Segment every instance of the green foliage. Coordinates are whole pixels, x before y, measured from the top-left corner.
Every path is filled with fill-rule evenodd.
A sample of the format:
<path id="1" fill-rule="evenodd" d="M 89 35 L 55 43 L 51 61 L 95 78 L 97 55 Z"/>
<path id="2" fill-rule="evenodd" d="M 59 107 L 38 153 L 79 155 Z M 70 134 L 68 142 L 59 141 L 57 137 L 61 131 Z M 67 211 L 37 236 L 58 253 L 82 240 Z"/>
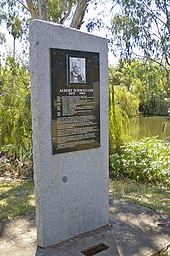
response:
<path id="1" fill-rule="evenodd" d="M 20 62 L 14 61 L 13 57 L 8 56 L 6 59 L 5 65 L 1 67 L 0 80 L 1 86 L 0 95 L 1 93 L 0 102 L 0 116 L 1 126 L 0 130 L 1 134 L 0 151 L 5 152 L 13 158 L 17 158 L 21 160 L 27 154 L 30 156 L 32 148 L 31 143 L 31 121 L 30 98 L 30 89 L 29 74 L 28 70 L 25 65 Z"/>
<path id="2" fill-rule="evenodd" d="M 111 154 L 116 151 L 118 151 L 120 147 L 126 140 L 126 136 L 128 129 L 127 129 L 129 125 L 129 121 L 128 117 L 125 112 L 122 111 L 119 107 L 115 106 L 114 106 L 113 110 L 111 107 L 109 110 L 109 150 L 110 154 Z"/>
<path id="3" fill-rule="evenodd" d="M 115 86 L 115 101 L 116 103 L 122 111 L 123 111 L 129 116 L 127 117 L 131 117 L 139 115 L 139 102 L 138 95 L 134 94 L 131 93 L 126 86 Z"/>
<path id="4" fill-rule="evenodd" d="M 129 93 L 129 102 L 127 103 L 119 100 L 120 104 L 124 104 L 120 107 L 127 112 L 129 116 L 134 116 L 137 108 L 140 101 L 140 106 L 139 110 L 143 113 L 149 115 L 167 115 L 167 110 L 170 106 L 170 102 L 168 100 L 164 100 L 168 97 L 166 90 L 167 80 L 165 71 L 160 65 L 153 63 L 149 61 L 144 61 L 137 59 L 130 62 L 128 62 L 125 60 L 121 60 L 118 65 L 114 69 L 112 66 L 111 72 L 114 73 L 114 77 L 113 82 L 116 87 L 122 88 L 122 94 L 127 95 L 125 94 Z M 126 86 L 127 90 L 123 89 Z M 128 109 L 130 106 L 130 112 Z M 133 104 L 133 106 L 129 105 Z"/>
<path id="5" fill-rule="evenodd" d="M 120 147 L 123 143 L 129 139 L 128 133 L 129 127 L 129 117 L 134 116 L 139 114 L 139 100 L 137 95 L 131 93 L 125 85 L 120 82 L 121 79 L 123 79 L 123 74 L 115 68 L 114 69 L 111 65 L 109 68 L 109 143 L 110 147 L 109 149 L 111 154 L 116 151 L 118 151 Z"/>
<path id="6" fill-rule="evenodd" d="M 67 17 L 70 13 L 70 11 L 75 4 L 76 4 L 76 0 L 66 1 L 60 1 L 46 0 L 46 4 L 48 12 L 48 20 L 51 21 L 56 22 L 60 24 L 64 24 L 63 23 Z"/>
<path id="7" fill-rule="evenodd" d="M 170 74 L 170 43 L 169 39 L 170 35 L 170 21 L 169 17 L 170 7 L 170 0 L 164 0 L 160 1 L 156 0 L 146 0 L 136 1 L 132 0 L 128 1 L 124 0 L 116 0 L 116 2 L 120 7 L 119 12 L 117 12 L 113 19 L 112 26 L 112 30 L 113 38 L 111 44 L 116 45 L 119 50 L 120 54 L 120 58 L 133 59 L 131 58 L 141 57 L 159 64 L 164 70 L 167 81 L 166 86 L 166 91 L 170 97 L 170 82 L 169 78 Z"/>
<path id="8" fill-rule="evenodd" d="M 109 69 L 109 146 L 110 154 L 112 154 L 115 150 L 118 151 L 120 147 L 128 138 L 129 118 L 128 116 L 132 115 L 137 112 L 138 112 L 138 103 L 136 107 L 135 102 L 136 97 L 133 98 L 133 95 L 124 87 L 118 87 L 114 86 L 114 80 L 115 74 L 111 66 Z M 134 105 L 135 107 L 135 112 L 134 109 Z"/>
<path id="9" fill-rule="evenodd" d="M 121 146 L 120 151 L 110 156 L 110 168 L 111 176 L 115 178 L 125 177 L 131 179 L 133 179 L 139 182 L 146 182 L 154 184 L 160 183 L 166 186 L 170 186 L 170 144 L 167 142 L 159 140 L 155 137 L 151 137 L 137 141 L 132 141 Z"/>
<path id="10" fill-rule="evenodd" d="M 122 52 L 127 56 L 133 55 L 136 49 L 134 48 L 139 47 L 141 52 L 148 57 L 152 56 L 158 59 L 165 59 L 169 58 L 169 32 L 170 34 L 169 10 L 170 0 L 164 0 L 160 1 L 154 0 L 129 1 L 123 0 L 116 0 L 120 7 L 120 11 L 116 14 L 113 20 L 113 32 L 118 46 L 122 48 Z M 167 59 L 168 66 L 169 64 Z"/>
<path id="11" fill-rule="evenodd" d="M 13 38 L 13 44 L 14 49 L 13 50 L 15 56 L 15 43 L 16 39 L 22 40 L 25 39 L 25 35 L 28 30 L 28 23 L 29 19 L 26 13 L 26 11 L 24 7 L 18 2 L 20 1 L 14 1 L 9 0 L 5 1 L 1 1 L 0 6 L 2 10 L 0 14 L 0 20 L 3 25 L 5 25 L 6 29 L 8 30 L 9 34 L 11 34 Z"/>
<path id="12" fill-rule="evenodd" d="M 0 10 L 0 25 L 3 25 L 13 37 L 13 53 L 15 56 L 15 44 L 17 39 L 24 41 L 24 45 L 23 53 L 28 46 L 28 25 L 31 19 L 38 19 L 40 15 L 38 10 L 39 10 L 38 6 L 40 1 L 36 0 L 37 1 L 18 1 L 8 0 L 6 1 L 2 0 L 0 3 L 1 12 Z M 56 1 L 52 0 L 46 0 L 45 3 L 47 11 L 48 20 L 54 22 L 61 24 L 66 20 L 77 3 L 77 0 L 60 0 Z M 5 35 L 2 33 L 0 33 L 0 44 L 3 44 L 5 41 Z"/>
<path id="13" fill-rule="evenodd" d="M 111 155 L 114 151 L 118 151 L 120 147 L 124 142 L 128 140 L 129 118 L 129 117 L 134 116 L 139 114 L 139 103 L 138 96 L 134 94 L 133 94 L 129 91 L 128 90 L 127 86 L 126 86 L 119 82 L 122 78 L 122 73 L 117 71 L 116 69 L 110 66 L 109 69 L 109 143 L 110 147 L 109 149 Z"/>

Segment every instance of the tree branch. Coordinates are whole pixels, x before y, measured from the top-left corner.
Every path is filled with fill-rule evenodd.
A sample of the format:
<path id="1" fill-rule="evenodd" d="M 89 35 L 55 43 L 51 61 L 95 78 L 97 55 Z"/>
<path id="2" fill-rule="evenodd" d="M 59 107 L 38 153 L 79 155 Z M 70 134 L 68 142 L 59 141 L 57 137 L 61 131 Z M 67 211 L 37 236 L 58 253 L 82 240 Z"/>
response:
<path id="1" fill-rule="evenodd" d="M 154 17 L 159 20 L 162 24 L 166 26 L 166 23 L 162 20 L 155 14 L 153 10 L 151 10 L 143 1 L 143 5 L 148 9 L 152 16 L 153 17 Z"/>
<path id="2" fill-rule="evenodd" d="M 65 14 L 64 12 L 64 16 L 61 20 L 61 24 L 63 24 L 66 20 L 70 14 L 73 4 L 72 0 L 71 2 L 70 0 L 68 6 L 68 10 Z"/>
<path id="3" fill-rule="evenodd" d="M 47 12 L 45 2 L 45 0 L 39 0 L 38 3 L 39 15 L 39 19 L 43 20 L 47 20 Z"/>
<path id="4" fill-rule="evenodd" d="M 157 20 L 154 18 L 153 18 L 156 24 L 159 36 L 160 36 L 160 42 L 161 40 L 160 44 L 162 45 L 163 54 L 165 57 L 167 64 L 170 66 L 168 55 L 166 51 L 166 48 L 164 42 L 162 42 L 162 36 L 160 31 L 159 28 Z"/>
<path id="5" fill-rule="evenodd" d="M 23 6 L 26 10 L 30 12 L 29 8 L 21 1 L 20 0 L 16 0 L 16 2 L 17 2 Z"/>
<path id="6" fill-rule="evenodd" d="M 87 0 L 79 0 L 74 14 L 70 27 L 75 28 L 80 28 L 83 16 L 84 16 L 84 13 L 87 7 L 87 5 L 89 1 Z"/>
<path id="7" fill-rule="evenodd" d="M 37 19 L 38 17 L 33 4 L 32 0 L 26 0 L 29 11 L 30 12 L 33 19 Z"/>
<path id="8" fill-rule="evenodd" d="M 160 62 L 155 59 L 151 58 L 152 57 L 147 56 L 147 59 L 155 63 L 156 63 L 164 69 L 165 71 L 166 76 L 167 80 L 167 85 L 163 84 L 165 90 L 170 97 L 170 78 L 169 80 L 170 71 L 164 64 Z M 133 52 L 132 54 L 134 54 L 136 56 L 140 57 L 145 58 L 144 56 L 137 54 Z"/>

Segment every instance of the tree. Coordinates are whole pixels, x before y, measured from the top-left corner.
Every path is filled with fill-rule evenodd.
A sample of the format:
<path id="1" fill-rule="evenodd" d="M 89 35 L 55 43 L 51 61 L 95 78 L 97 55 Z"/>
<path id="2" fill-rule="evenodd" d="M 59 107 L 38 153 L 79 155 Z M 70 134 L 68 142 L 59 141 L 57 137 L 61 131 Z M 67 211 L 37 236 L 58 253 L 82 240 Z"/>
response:
<path id="1" fill-rule="evenodd" d="M 127 101 L 127 93 L 123 99 L 121 96 L 117 98 L 118 93 L 116 92 L 115 91 L 114 80 L 115 82 L 113 68 L 109 66 L 109 151 L 110 155 L 114 153 L 115 151 L 119 151 L 120 147 L 126 140 L 126 135 L 128 135 L 128 131 L 129 123 L 128 113 L 120 107 L 118 100 L 124 101 Z"/>
<path id="2" fill-rule="evenodd" d="M 17 1 L 9 0 L 5 1 L 1 0 L 0 6 L 2 10 L 0 14 L 0 24 L 4 23 L 8 31 L 13 37 L 13 54 L 15 57 L 15 45 L 16 39 L 22 39 L 25 34 L 27 35 L 28 26 L 30 19 L 39 19 L 51 21 L 59 24 L 63 24 L 69 17 L 73 17 L 70 23 L 70 27 L 80 29 L 88 4 L 90 0 L 60 0 L 56 1 L 52 0 L 39 0 L 35 1 L 31 0 L 15 0 Z M 4 36 L 1 32 L 0 34 L 0 42 L 1 44 L 5 41 Z M 92 2 L 96 0 L 91 0 Z"/>
<path id="3" fill-rule="evenodd" d="M 15 47 L 16 39 L 22 39 L 28 27 L 27 18 L 22 15 L 20 15 L 19 8 L 18 4 L 17 4 L 13 1 L 2 1 L 2 2 L 0 5 L 0 6 L 2 9 L 1 13 L 0 14 L 0 24 L 2 24 L 4 22 L 9 33 L 10 34 L 12 35 L 13 39 L 13 55 L 15 58 Z M 24 10 L 22 9 L 21 9 L 22 11 Z M 2 39 L 4 40 L 3 37 Z M 5 9 L 7 10 L 4 10 Z M 4 38 L 4 35 L 3 36 Z M 3 41 L 2 42 L 3 44 Z"/>
<path id="4" fill-rule="evenodd" d="M 19 4 L 22 8 L 23 9 L 29 13 L 30 13 L 32 19 L 39 19 L 52 21 L 61 24 L 65 23 L 64 22 L 68 17 L 71 13 L 74 6 L 75 9 L 72 20 L 70 26 L 76 28 L 80 28 L 84 15 L 86 9 L 90 0 L 77 0 L 79 1 L 73 0 L 62 0 L 58 1 L 50 0 L 39 0 L 35 1 L 31 0 L 24 0 L 26 1 L 17 0 L 15 1 L 10 0 L 6 1 L 2 1 L 1 5 L 2 9 L 5 5 L 8 5 L 8 11 L 10 11 Z"/>
<path id="5" fill-rule="evenodd" d="M 31 154 L 31 122 L 30 99 L 30 87 L 29 72 L 25 65 L 21 60 L 14 60 L 14 58 L 8 56 L 5 61 L 5 64 L 0 66 L 1 67 L 0 80 L 1 87 L 0 92 L 0 108 L 1 130 L 0 128 L 1 135 L 0 152 L 7 152 L 14 157 L 19 159 L 23 157 L 27 153 Z"/>
<path id="6" fill-rule="evenodd" d="M 139 108 L 141 112 L 147 115 L 166 115 L 169 105 L 168 105 L 170 101 L 166 100 L 167 96 L 166 90 L 164 88 L 167 82 L 165 71 L 159 64 L 149 61 L 145 61 L 140 59 L 136 59 L 132 61 L 120 60 L 119 64 L 115 67 L 110 68 L 110 71 L 113 75 L 113 82 L 115 89 L 115 94 L 116 102 L 119 102 L 119 107 L 126 112 L 128 116 L 132 116 L 138 114 L 136 110 Z M 138 98 L 141 104 L 138 107 Z"/>
<path id="7" fill-rule="evenodd" d="M 130 59 L 139 56 L 153 61 L 157 63 L 164 68 L 167 79 L 167 83 L 165 86 L 168 95 L 170 95 L 170 0 L 128 0 L 130 1 L 122 0 L 114 0 L 121 7 L 119 12 L 115 16 L 112 23 L 112 31 L 114 38 L 114 43 L 116 43 L 116 49 L 120 49 L 120 57 L 122 58 Z"/>
<path id="8" fill-rule="evenodd" d="M 2 124 L 1 131 L 2 135 L 0 144 L 1 146 L 0 150 L 9 154 L 14 153 L 14 157 L 19 159 L 27 152 L 31 152 L 31 121 L 30 98 L 29 72 L 25 64 L 23 65 L 22 61 L 10 56 L 8 56 L 1 67 L 0 81 L 1 87 L 1 100 L 0 105 L 2 106 L 0 113 Z M 18 0 L 14 1 L 10 0 L 0 2 L 0 6 L 5 10 L 0 14 L 0 25 L 3 20 L 14 39 L 14 46 L 16 38 L 22 38 L 24 30 L 24 23 L 28 22 L 30 18 L 27 13 L 31 14 L 32 19 L 40 18 L 38 19 L 48 20 L 62 24 L 71 12 L 73 7 L 76 7 L 71 24 L 71 27 L 80 28 L 89 0 L 63 0 L 59 1 L 47 0 L 46 1 L 42 0 L 37 1 L 27 0 L 26 1 Z M 22 10 L 24 12 L 18 12 Z M 15 45 L 14 47 L 14 53 L 15 51 Z"/>
<path id="9" fill-rule="evenodd" d="M 16 39 L 22 37 L 23 31 L 22 25 L 22 21 L 17 17 L 19 16 L 11 16 L 10 14 L 10 17 L 7 21 L 7 27 L 9 32 L 13 37 L 13 55 L 15 58 L 15 45 Z"/>
<path id="10" fill-rule="evenodd" d="M 56 21 L 61 24 L 65 21 L 68 16 L 69 16 L 73 6 L 76 4 L 76 0 L 62 1 L 56 5 L 56 1 L 52 1 L 48 0 L 47 1 L 43 0 L 39 0 L 38 3 L 38 14 L 36 11 L 37 7 L 33 2 L 32 0 L 27 0 L 27 6 L 30 12 L 33 19 L 37 18 L 45 20 L 49 20 L 51 19 L 56 22 Z M 73 17 L 70 27 L 76 28 L 80 28 L 84 15 L 86 9 L 88 4 L 89 0 L 78 0 L 76 8 Z M 49 12 L 47 15 L 47 8 Z"/>

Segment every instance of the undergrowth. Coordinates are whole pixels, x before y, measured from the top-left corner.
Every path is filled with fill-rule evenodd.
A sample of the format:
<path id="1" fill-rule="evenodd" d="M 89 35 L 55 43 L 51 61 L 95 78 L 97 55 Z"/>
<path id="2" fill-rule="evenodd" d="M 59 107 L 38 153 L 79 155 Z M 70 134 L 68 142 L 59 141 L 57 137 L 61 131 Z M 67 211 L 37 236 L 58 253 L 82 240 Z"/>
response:
<path id="1" fill-rule="evenodd" d="M 166 187 L 170 187 L 170 143 L 160 140 L 155 137 L 147 138 L 140 140 L 134 141 L 134 140 L 121 146 L 119 152 L 115 153 L 110 156 L 110 177 L 118 179 L 124 177 L 132 180 L 136 180 L 138 182 L 144 183 L 148 183 L 156 185 L 160 184 Z"/>

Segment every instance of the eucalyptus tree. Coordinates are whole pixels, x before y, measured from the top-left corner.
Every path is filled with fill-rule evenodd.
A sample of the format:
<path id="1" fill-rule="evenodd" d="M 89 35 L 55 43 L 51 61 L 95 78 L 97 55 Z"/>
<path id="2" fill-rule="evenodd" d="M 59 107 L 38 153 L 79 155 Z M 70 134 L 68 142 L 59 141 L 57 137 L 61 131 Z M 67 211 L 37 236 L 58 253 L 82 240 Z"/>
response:
<path id="1" fill-rule="evenodd" d="M 51 21 L 59 24 L 63 24 L 66 20 L 70 19 L 70 27 L 79 29 L 80 28 L 84 18 L 85 12 L 88 6 L 88 2 L 97 2 L 94 0 L 36 0 L 8 0 L 6 1 L 2 0 L 0 4 L 1 10 L 0 17 L 0 21 L 1 25 L 4 22 L 9 33 L 13 36 L 14 44 L 13 51 L 15 56 L 15 43 L 16 39 L 23 39 L 23 35 L 27 34 L 29 19 L 38 19 Z M 4 35 L 0 33 L 1 43 L 3 43 L 4 39 Z"/>
<path id="2" fill-rule="evenodd" d="M 1 25 L 5 26 L 9 33 L 13 38 L 13 54 L 15 58 L 15 47 L 16 39 L 23 40 L 26 33 L 28 29 L 28 26 L 29 18 L 27 14 L 27 10 L 25 10 L 25 7 L 24 7 L 18 3 L 20 2 L 7 0 L 8 1 L 1 1 L 0 5 L 1 9 L 0 16 Z"/>
<path id="3" fill-rule="evenodd" d="M 164 68 L 167 81 L 165 88 L 170 97 L 170 0 L 112 0 L 120 6 L 119 12 L 114 16 L 111 29 L 112 31 L 114 44 L 112 44 L 113 47 L 117 52 L 120 51 L 120 57 L 122 58 L 131 59 L 137 57 L 142 57 L 153 61 L 157 63 Z"/>
<path id="4" fill-rule="evenodd" d="M 13 11 L 18 14 L 17 9 L 21 10 L 31 16 L 32 19 L 38 19 L 47 20 L 58 23 L 59 24 L 63 24 L 67 18 L 71 15 L 72 19 L 69 27 L 80 28 L 84 15 L 86 9 L 90 0 L 14 0 L 16 1 L 10 0 L 6 0 L 8 1 L 2 1 L 0 5 L 2 9 L 5 7 L 7 8 L 6 11 L 2 12 L 1 17 L 5 18 L 4 14 L 7 14 L 7 12 L 11 13 Z M 92 3 L 95 0 L 91 0 Z"/>

